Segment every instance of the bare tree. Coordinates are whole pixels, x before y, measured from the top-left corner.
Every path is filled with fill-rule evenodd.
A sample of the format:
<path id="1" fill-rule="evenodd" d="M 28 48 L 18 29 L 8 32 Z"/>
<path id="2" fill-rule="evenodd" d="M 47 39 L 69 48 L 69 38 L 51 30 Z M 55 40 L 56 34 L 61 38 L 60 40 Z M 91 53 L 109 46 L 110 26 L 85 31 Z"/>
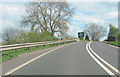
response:
<path id="1" fill-rule="evenodd" d="M 103 38 L 101 37 L 105 36 L 106 32 L 106 29 L 102 26 L 98 25 L 94 23 L 89 23 L 85 29 L 84 28 L 84 32 L 88 34 L 90 38 L 91 36 L 92 40 L 97 41 L 101 39 L 99 38 Z"/>
<path id="2" fill-rule="evenodd" d="M 28 32 L 27 32 L 24 30 L 20 29 L 15 35 L 14 37 L 14 41 L 17 43 L 24 43 L 28 41 L 29 37 L 28 36 Z"/>
<path id="3" fill-rule="evenodd" d="M 15 43 L 14 37 L 15 35 L 16 32 L 17 34 L 17 30 L 16 30 L 12 27 L 8 28 L 6 28 L 2 33 L 1 35 L 2 41 L 4 44 L 11 44 Z"/>
<path id="4" fill-rule="evenodd" d="M 2 39 L 2 44 L 9 44 L 22 43 L 26 42 L 28 40 L 27 33 L 27 32 L 21 29 L 16 29 L 12 27 L 8 28 L 7 28 L 3 30 L 2 34 L 0 34 L 0 38 Z"/>
<path id="5" fill-rule="evenodd" d="M 63 33 L 67 31 L 68 29 L 67 23 L 69 23 L 69 19 L 71 18 L 74 13 L 74 9 L 72 8 L 70 8 L 69 4 L 66 2 L 31 2 L 27 4 L 26 7 L 26 14 L 27 15 L 23 16 L 22 22 L 21 20 L 22 25 L 27 26 L 31 26 L 31 31 L 35 31 L 37 32 L 41 31 L 41 32 L 45 31 L 49 31 L 50 32 L 54 35 L 55 32 L 59 32 Z"/>

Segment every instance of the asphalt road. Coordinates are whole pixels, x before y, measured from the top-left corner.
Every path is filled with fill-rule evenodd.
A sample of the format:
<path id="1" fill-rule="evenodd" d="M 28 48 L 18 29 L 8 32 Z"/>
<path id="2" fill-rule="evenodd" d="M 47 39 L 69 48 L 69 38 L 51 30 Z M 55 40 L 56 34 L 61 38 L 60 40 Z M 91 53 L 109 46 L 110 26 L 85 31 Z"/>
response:
<path id="1" fill-rule="evenodd" d="M 73 44 L 61 47 L 41 57 L 26 65 L 11 73 L 11 75 L 108 75 L 108 73 L 94 60 L 93 59 L 90 55 L 86 49 L 86 44 L 89 42 L 82 41 Z M 91 45 L 91 47 L 94 51 L 96 53 L 101 57 L 108 62 L 113 66 L 118 69 L 118 49 L 110 46 L 101 42 L 92 42 Z M 32 55 L 34 54 L 34 57 L 31 57 L 29 56 L 31 55 L 27 56 L 31 58 L 27 58 L 23 60 L 22 60 L 25 55 L 21 57 L 20 55 L 19 58 L 19 59 L 14 59 L 13 61 L 9 61 L 4 63 L 3 64 L 3 73 L 7 72 L 7 71 L 12 69 L 16 67 L 26 61 L 36 57 L 39 55 L 41 55 L 53 49 L 55 48 L 52 48 L 52 49 L 44 50 L 44 52 L 38 51 L 34 53 L 32 53 L 30 54 Z M 116 72 L 112 71 L 112 72 L 116 74 Z M 18 60 L 19 60 L 21 61 L 19 62 Z M 7 63 L 9 62 L 9 64 Z M 104 63 L 103 65 L 105 65 Z"/>
<path id="2" fill-rule="evenodd" d="M 118 65 L 119 67 L 118 63 L 119 65 L 118 60 L 119 59 L 118 56 L 119 56 L 118 53 L 118 48 L 114 47 L 111 46 L 102 42 L 93 42 L 92 44 L 91 42 L 91 47 L 96 53 L 97 54 L 102 58 L 108 62 L 110 64 L 117 69 L 118 69 Z M 112 70 L 110 71 L 114 72 L 116 75 L 117 73 Z"/>

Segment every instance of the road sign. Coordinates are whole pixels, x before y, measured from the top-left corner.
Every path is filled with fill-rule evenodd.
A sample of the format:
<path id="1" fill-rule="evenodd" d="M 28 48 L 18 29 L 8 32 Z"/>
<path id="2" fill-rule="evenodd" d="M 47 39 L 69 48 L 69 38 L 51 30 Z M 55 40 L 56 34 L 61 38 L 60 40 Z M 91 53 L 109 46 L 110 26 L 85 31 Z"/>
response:
<path id="1" fill-rule="evenodd" d="M 84 38 L 84 32 L 78 32 L 78 38 Z"/>
<path id="2" fill-rule="evenodd" d="M 62 37 L 62 34 L 58 34 L 58 37 Z"/>

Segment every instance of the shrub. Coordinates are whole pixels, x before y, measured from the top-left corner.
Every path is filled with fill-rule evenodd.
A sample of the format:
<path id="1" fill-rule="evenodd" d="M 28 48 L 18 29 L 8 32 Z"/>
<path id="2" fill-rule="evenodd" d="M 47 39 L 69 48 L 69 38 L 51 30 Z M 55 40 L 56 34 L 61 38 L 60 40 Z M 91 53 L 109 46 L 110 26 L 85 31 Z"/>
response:
<path id="1" fill-rule="evenodd" d="M 15 33 L 17 34 L 13 36 L 13 39 L 10 39 L 9 42 L 3 43 L 4 44 L 13 44 L 26 43 L 38 42 L 47 41 L 51 41 L 58 40 L 55 36 L 51 35 L 53 34 L 47 31 L 41 32 L 42 33 L 30 32 L 26 32 L 22 30 L 21 30 L 17 33 Z"/>
<path id="2" fill-rule="evenodd" d="M 54 37 L 56 36 L 52 36 L 52 34 L 50 32 L 46 31 L 44 32 L 38 33 L 32 32 L 31 31 L 28 35 L 29 40 L 28 38 L 28 42 L 36 42 L 49 41 L 53 41 L 58 39 Z"/>

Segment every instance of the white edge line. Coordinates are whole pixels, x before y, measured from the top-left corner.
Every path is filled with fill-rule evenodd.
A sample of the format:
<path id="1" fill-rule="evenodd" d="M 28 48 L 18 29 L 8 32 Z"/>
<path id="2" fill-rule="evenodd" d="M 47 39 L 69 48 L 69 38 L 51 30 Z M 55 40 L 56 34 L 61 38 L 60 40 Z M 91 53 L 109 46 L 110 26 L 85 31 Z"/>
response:
<path id="1" fill-rule="evenodd" d="M 32 59 L 25 63 L 15 68 L 4 74 L 2 75 L 9 75 L 14 72 L 28 64 L 32 62 L 45 55 L 46 55 L 51 52 L 61 47 L 62 46 L 58 47 L 45 53 Z"/>
<path id="2" fill-rule="evenodd" d="M 111 46 L 115 48 L 119 48 L 119 47 L 108 44 L 108 46 Z"/>
<path id="3" fill-rule="evenodd" d="M 4 74 L 2 75 L 9 75 L 14 72 L 28 64 L 38 59 L 43 56 L 47 55 L 48 53 L 53 52 L 53 51 L 63 47 L 68 45 L 75 44 L 73 43 L 69 44 L 68 44 L 61 46 L 58 47 L 43 54 L 34 58 L 30 60 L 25 63 L 24 63 L 21 65 L 15 68 Z M 75 43 L 77 43 L 76 41 Z"/>
<path id="4" fill-rule="evenodd" d="M 90 45 L 92 42 L 89 43 L 89 48 L 94 55 L 107 65 L 112 69 L 119 74 L 120 74 L 120 71 L 118 70 L 106 61 L 103 59 L 98 55 L 91 49 Z"/>
<path id="5" fill-rule="evenodd" d="M 115 46 L 110 44 L 108 44 L 105 42 L 106 45 L 116 48 L 120 48 L 120 47 Z"/>
<path id="6" fill-rule="evenodd" d="M 93 56 L 93 54 L 89 51 L 88 46 L 88 42 L 86 45 L 86 48 L 89 54 L 95 61 L 96 62 L 106 71 L 109 75 L 116 75 L 113 73 L 106 67 L 97 59 Z"/>

